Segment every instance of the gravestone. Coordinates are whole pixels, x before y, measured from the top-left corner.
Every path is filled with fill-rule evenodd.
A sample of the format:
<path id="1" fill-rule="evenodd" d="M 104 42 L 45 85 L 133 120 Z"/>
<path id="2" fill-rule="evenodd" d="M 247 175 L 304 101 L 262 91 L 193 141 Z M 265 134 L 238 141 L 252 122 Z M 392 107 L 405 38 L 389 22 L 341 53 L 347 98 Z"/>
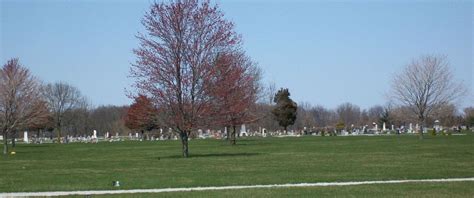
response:
<path id="1" fill-rule="evenodd" d="M 374 122 L 373 121 L 374 128 L 373 129 L 374 131 L 378 131 L 378 125 Z"/>
<path id="2" fill-rule="evenodd" d="M 383 122 L 382 131 L 386 131 L 386 124 L 387 123 Z"/>
<path id="3" fill-rule="evenodd" d="M 349 132 L 344 129 L 341 131 L 341 135 L 344 136 L 348 136 L 349 134 Z"/>
<path id="4" fill-rule="evenodd" d="M 240 134 L 241 138 L 243 136 L 248 136 L 246 129 L 246 128 L 245 124 L 242 124 L 241 127 Z"/>
<path id="5" fill-rule="evenodd" d="M 23 142 L 28 143 L 28 132 L 26 131 L 24 131 Z"/>
<path id="6" fill-rule="evenodd" d="M 438 132 L 442 130 L 442 128 L 440 124 L 440 121 L 439 120 L 435 120 L 433 128 Z"/>

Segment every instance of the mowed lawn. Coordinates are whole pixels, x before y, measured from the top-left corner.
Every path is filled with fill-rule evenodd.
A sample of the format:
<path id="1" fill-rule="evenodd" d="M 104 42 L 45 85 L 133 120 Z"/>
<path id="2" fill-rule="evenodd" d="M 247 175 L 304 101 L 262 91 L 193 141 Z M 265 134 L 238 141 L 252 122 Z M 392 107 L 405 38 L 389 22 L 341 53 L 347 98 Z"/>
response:
<path id="1" fill-rule="evenodd" d="M 77 143 L 71 144 L 18 144 L 16 150 L 17 154 L 0 158 L 0 192 L 85 190 L 130 189 L 210 186 L 294 183 L 311 182 L 357 181 L 374 180 L 457 178 L 474 177 L 474 135 L 470 134 L 462 136 L 428 136 L 422 141 L 415 136 L 331 137 L 257 138 L 239 139 L 236 146 L 231 146 L 222 140 L 190 140 L 190 159 L 180 158 L 181 146 L 179 141 L 166 141 L 138 142 L 134 141 L 92 144 Z M 394 190 L 396 186 L 416 190 L 421 186 L 429 190 L 434 189 L 472 194 L 473 182 L 453 182 L 455 183 L 419 184 L 405 184 L 341 187 L 292 188 L 301 193 L 326 192 L 331 196 L 329 189 L 339 188 L 343 190 L 358 189 L 363 193 L 368 188 L 375 196 L 385 191 L 380 189 Z M 256 189 L 235 191 L 244 195 L 249 192 L 260 193 L 264 196 L 270 193 L 283 194 L 293 192 L 287 188 L 280 189 Z M 197 195 L 217 195 L 214 193 L 226 193 L 231 195 L 234 191 L 191 192 Z M 112 187 L 113 180 L 120 180 L 121 187 Z M 184 193 L 176 195 L 194 195 Z"/>
<path id="2" fill-rule="evenodd" d="M 376 198 L 385 197 L 424 197 L 428 198 L 439 197 L 474 197 L 474 182 L 453 182 L 451 183 L 420 183 L 398 184 L 361 185 L 354 186 L 322 187 L 302 187 L 280 188 L 252 189 L 228 190 L 204 191 L 178 192 L 160 193 L 158 197 L 240 197 L 244 198 L 251 197 L 269 197 L 273 198 L 278 197 L 365 197 L 372 197 Z M 121 194 L 93 196 L 94 197 L 125 197 L 157 197 L 157 194 L 149 193 L 143 193 L 139 194 Z M 74 196 L 79 198 L 85 196 Z"/>

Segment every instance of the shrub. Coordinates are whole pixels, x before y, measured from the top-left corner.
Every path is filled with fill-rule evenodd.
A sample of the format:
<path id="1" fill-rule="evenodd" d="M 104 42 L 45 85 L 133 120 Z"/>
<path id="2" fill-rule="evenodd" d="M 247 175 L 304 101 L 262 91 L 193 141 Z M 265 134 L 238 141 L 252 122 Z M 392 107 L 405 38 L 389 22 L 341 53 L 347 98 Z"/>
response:
<path id="1" fill-rule="evenodd" d="M 430 132 L 432 136 L 436 136 L 436 130 L 432 129 L 431 128 Z"/>
<path id="2" fill-rule="evenodd" d="M 345 126 L 344 122 L 338 122 L 336 125 L 336 131 L 340 132 L 341 131 L 345 128 Z"/>

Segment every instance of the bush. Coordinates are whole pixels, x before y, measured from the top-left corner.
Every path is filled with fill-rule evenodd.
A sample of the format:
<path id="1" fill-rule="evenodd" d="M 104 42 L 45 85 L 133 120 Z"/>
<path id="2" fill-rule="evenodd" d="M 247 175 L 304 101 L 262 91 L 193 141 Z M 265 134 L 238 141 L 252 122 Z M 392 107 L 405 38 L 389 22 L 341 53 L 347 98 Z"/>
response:
<path id="1" fill-rule="evenodd" d="M 436 130 L 432 129 L 431 128 L 430 133 L 432 136 L 436 136 Z"/>
<path id="2" fill-rule="evenodd" d="M 345 128 L 345 126 L 344 122 L 338 122 L 336 125 L 336 131 L 340 132 L 341 131 Z"/>
<path id="3" fill-rule="evenodd" d="M 444 129 L 443 132 L 442 130 L 440 134 L 443 136 L 446 136 L 447 135 Z"/>

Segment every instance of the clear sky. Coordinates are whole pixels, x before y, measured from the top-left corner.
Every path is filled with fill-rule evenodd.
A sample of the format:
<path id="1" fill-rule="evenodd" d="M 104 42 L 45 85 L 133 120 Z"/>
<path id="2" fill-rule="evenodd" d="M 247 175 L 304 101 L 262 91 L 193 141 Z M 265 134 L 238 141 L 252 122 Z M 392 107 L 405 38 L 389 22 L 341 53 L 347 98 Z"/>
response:
<path id="1" fill-rule="evenodd" d="M 227 19 L 235 22 L 237 30 L 243 36 L 246 52 L 264 69 L 264 82 L 273 82 L 279 87 L 287 87 L 296 101 L 322 105 L 333 108 L 344 102 L 350 102 L 365 108 L 378 104 L 384 104 L 386 100 L 385 93 L 389 92 L 391 77 L 413 58 L 426 54 L 447 54 L 457 79 L 464 82 L 472 94 L 474 88 L 473 39 L 474 6 L 472 1 L 324 1 L 310 0 L 306 1 L 276 0 L 217 0 Z M 0 0 L 0 61 L 2 65 L 10 58 L 16 57 L 37 76 L 46 82 L 65 81 L 79 88 L 94 105 L 119 105 L 128 104 L 132 101 L 125 95 L 125 90 L 130 88 L 132 81 L 128 76 L 130 64 L 135 58 L 132 51 L 138 44 L 135 34 L 143 29 L 139 21 L 153 0 L 79 0 L 71 1 L 61 0 L 27 1 Z M 462 106 L 474 105 L 472 95 L 463 102 Z"/>

